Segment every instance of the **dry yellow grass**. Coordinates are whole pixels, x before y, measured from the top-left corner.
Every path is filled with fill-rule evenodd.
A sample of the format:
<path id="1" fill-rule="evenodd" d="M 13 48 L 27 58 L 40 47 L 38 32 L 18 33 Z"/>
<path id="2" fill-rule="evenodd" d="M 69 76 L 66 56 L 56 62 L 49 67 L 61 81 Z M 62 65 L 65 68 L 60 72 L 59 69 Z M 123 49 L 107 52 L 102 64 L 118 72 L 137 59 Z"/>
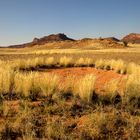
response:
<path id="1" fill-rule="evenodd" d="M 44 65 L 51 66 L 54 64 L 56 64 L 54 57 L 48 57 L 48 58 L 43 61 L 45 61 Z"/>
<path id="2" fill-rule="evenodd" d="M 62 66 L 66 67 L 72 65 L 73 63 L 72 64 L 73 61 L 71 57 L 69 57 L 63 56 L 65 57 L 61 57 L 59 61 L 60 66 Z"/>
<path id="3" fill-rule="evenodd" d="M 135 132 L 136 128 L 136 122 L 139 122 L 140 120 L 138 116 L 131 116 L 131 120 L 130 118 L 130 114 L 126 112 L 120 111 L 122 112 L 118 112 L 117 109 L 114 108 L 107 112 L 98 111 L 91 114 L 87 116 L 84 122 L 83 126 L 81 126 L 81 129 L 85 128 L 85 131 L 90 134 L 88 135 L 92 138 L 93 137 L 99 138 L 101 135 L 106 136 L 106 133 L 104 132 L 111 132 L 109 135 L 108 139 L 118 139 L 120 136 L 121 138 L 123 137 L 118 134 L 118 131 L 124 133 L 124 140 L 126 137 L 125 133 L 126 135 L 127 133 L 127 138 L 130 139 L 131 139 L 133 135 L 133 137 L 138 137 L 139 134 Z M 120 131 L 120 128 L 123 129 L 123 131 Z M 115 131 L 117 133 L 111 133 Z M 119 122 L 121 123 L 118 123 Z"/>
<path id="4" fill-rule="evenodd" d="M 99 68 L 103 69 L 105 64 L 105 61 L 101 59 L 97 60 L 95 63 L 95 67 L 97 68 Z"/>
<path id="5" fill-rule="evenodd" d="M 37 92 L 38 90 L 38 88 L 40 88 L 38 84 L 38 77 L 39 79 L 38 73 L 32 73 L 26 74 L 26 73 L 24 74 L 20 73 L 16 73 L 14 80 L 14 93 L 16 93 L 18 95 L 22 97 L 28 97 L 31 93 L 32 92 Z"/>
<path id="6" fill-rule="evenodd" d="M 86 64 L 84 62 L 84 58 L 80 58 L 76 61 L 75 66 L 80 66 Z"/>
<path id="7" fill-rule="evenodd" d="M 4 94 L 12 92 L 11 89 L 11 88 L 13 81 L 14 74 L 13 70 L 6 68 L 8 69 L 4 69 L 0 68 L 0 93 L 3 93 Z"/>
<path id="8" fill-rule="evenodd" d="M 139 87 L 139 78 L 140 66 L 136 64 L 132 63 L 126 64 L 124 61 L 120 60 L 106 60 L 102 59 L 95 61 L 94 60 L 89 58 L 83 59 L 82 57 L 76 61 L 75 61 L 70 57 L 68 57 L 64 56 L 57 60 L 57 64 L 56 62 L 54 58 L 55 57 L 44 58 L 46 57 L 39 57 L 31 59 L 25 60 L 17 60 L 9 62 L 0 61 L 1 68 L 0 69 L 0 93 L 2 94 L 11 93 L 15 93 L 19 96 L 22 96 L 27 97 L 33 94 L 33 92 L 36 94 L 40 94 L 40 96 L 47 96 L 51 95 L 59 89 L 59 77 L 51 75 L 52 76 L 46 75 L 42 78 L 39 77 L 39 73 L 35 72 L 28 73 L 22 73 L 18 70 L 21 68 L 25 68 L 24 69 L 32 67 L 44 66 L 44 65 L 48 67 L 51 66 L 56 65 L 56 64 L 63 67 L 72 66 L 86 66 L 95 65 L 96 68 L 107 69 L 115 70 L 115 71 L 120 73 L 122 74 L 126 72 L 129 75 L 126 84 L 126 91 L 128 95 L 136 94 L 138 95 Z M 94 86 L 92 88 L 91 86 L 91 82 L 94 85 L 95 80 L 94 76 L 89 76 L 85 77 L 79 81 L 79 86 L 77 83 L 77 93 L 79 92 L 80 97 L 89 101 L 91 100 L 91 94 L 90 90 L 94 90 Z M 115 81 L 107 84 L 106 88 L 107 91 L 110 95 L 115 93 L 117 86 L 117 81 Z M 67 84 L 68 87 L 65 87 L 67 91 L 69 87 Z M 14 71 L 16 67 L 17 71 Z M 133 93 L 129 94 L 130 92 L 134 92 Z"/>
<path id="9" fill-rule="evenodd" d="M 107 83 L 106 84 L 104 88 L 105 92 L 104 96 L 103 94 L 104 98 L 109 99 L 107 100 L 112 103 L 116 100 L 115 99 L 117 96 L 121 96 L 121 93 L 119 91 L 119 85 L 120 79 L 114 79 L 112 80 Z"/>
<path id="10" fill-rule="evenodd" d="M 47 97 L 49 96 L 53 96 L 52 95 L 59 92 L 58 88 L 59 90 L 59 80 L 60 80 L 58 75 L 52 75 L 46 74 L 41 78 L 39 79 L 38 84 L 40 88 L 43 95 Z"/>
<path id="11" fill-rule="evenodd" d="M 133 63 L 128 64 L 121 60 L 109 60 L 101 59 L 97 61 L 93 58 L 88 57 L 89 53 L 102 52 L 103 50 L 92 51 L 90 50 L 85 50 L 88 56 L 82 57 L 81 55 L 84 51 L 79 50 L 71 52 L 65 50 L 61 51 L 61 55 L 65 54 L 65 57 L 55 57 L 55 53 L 59 54 L 58 50 L 47 51 L 43 53 L 44 49 L 39 52 L 36 50 L 40 56 L 35 58 L 22 59 L 10 61 L 0 61 L 0 115 L 1 119 L 0 124 L 0 139 L 11 139 L 13 135 L 17 138 L 21 136 L 19 139 L 52 139 L 93 139 L 91 138 L 100 139 L 139 139 L 139 123 L 140 125 L 139 109 L 135 107 L 130 108 L 131 100 L 132 99 L 136 100 L 135 104 L 139 105 L 140 93 L 140 66 Z M 32 71 L 31 67 L 42 70 L 41 66 L 52 67 L 56 65 L 59 67 L 66 67 L 70 65 L 75 66 L 93 66 L 107 70 L 111 69 L 124 74 L 126 70 L 125 80 L 126 84 L 123 91 L 125 93 L 121 95 L 121 99 L 125 101 L 124 105 L 121 101 L 117 105 L 113 102 L 109 105 L 104 104 L 99 93 L 97 94 L 94 86 L 96 78 L 94 75 L 87 75 L 84 77 L 76 77 L 68 76 L 64 82 L 61 78 L 61 85 L 60 82 L 59 76 L 36 72 L 29 72 Z M 121 91 L 118 91 L 119 79 L 114 79 L 104 86 L 105 91 L 104 98 L 108 96 L 111 100 Z M 11 54 L 24 54 L 22 58 L 26 58 L 25 54 L 35 54 L 32 49 L 20 49 L 22 50 L 14 49 L 15 50 L 9 49 L 7 53 L 3 48 L 3 54 L 11 56 Z M 113 52 L 126 52 L 129 50 L 115 50 L 105 49 L 106 52 L 112 51 Z M 94 92 L 97 96 L 97 104 L 94 104 L 94 101 L 91 103 Z M 67 53 L 80 55 L 75 59 Z M 66 99 L 69 94 L 79 95 L 77 97 L 70 96 L 70 98 Z M 6 97 L 12 93 L 14 99 Z M 36 98 L 37 102 L 33 102 L 29 99 L 35 100 Z M 24 67 L 24 71 L 18 70 Z M 41 55 L 50 54 L 46 57 Z M 86 102 L 83 102 L 78 98 L 80 97 L 80 98 Z"/>
<path id="12" fill-rule="evenodd" d="M 127 74 L 134 74 L 139 75 L 140 73 L 140 66 L 134 63 L 129 63 L 126 68 Z"/>
<path id="13" fill-rule="evenodd" d="M 96 76 L 91 74 L 89 75 L 87 75 L 81 79 L 76 83 L 76 88 L 75 92 L 77 92 L 74 94 L 78 94 L 80 97 L 82 99 L 89 102 L 92 100 L 92 97 L 94 93 L 95 89 L 95 84 Z"/>
<path id="14" fill-rule="evenodd" d="M 136 98 L 140 98 L 140 75 L 134 74 L 130 75 L 129 75 L 126 80 L 125 93 L 126 98 L 132 99 L 133 97 Z"/>
<path id="15" fill-rule="evenodd" d="M 57 75 L 45 75 L 42 77 L 37 73 L 32 72 L 32 73 L 25 74 L 21 73 L 16 73 L 14 81 L 14 93 L 15 93 L 20 96 L 23 97 L 21 96 L 25 97 L 29 97 L 30 95 L 37 96 L 38 93 L 40 97 L 41 96 L 50 96 L 54 94 L 56 93 L 54 92 L 58 92 L 58 88 L 59 78 Z"/>

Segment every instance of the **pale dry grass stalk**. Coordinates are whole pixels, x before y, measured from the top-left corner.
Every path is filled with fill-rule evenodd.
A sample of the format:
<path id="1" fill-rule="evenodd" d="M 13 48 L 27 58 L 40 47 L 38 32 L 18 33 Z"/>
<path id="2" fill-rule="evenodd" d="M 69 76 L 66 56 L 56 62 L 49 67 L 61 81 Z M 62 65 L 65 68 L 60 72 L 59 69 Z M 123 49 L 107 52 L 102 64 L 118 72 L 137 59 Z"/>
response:
<path id="1" fill-rule="evenodd" d="M 49 57 L 45 59 L 45 65 L 47 66 L 51 66 L 56 64 L 54 57 Z"/>
<path id="2" fill-rule="evenodd" d="M 76 91 L 75 89 L 76 95 L 77 93 L 80 97 L 82 99 L 89 102 L 92 100 L 92 97 L 95 90 L 95 84 L 96 76 L 91 74 L 90 75 L 86 75 L 86 76 L 78 80 L 75 87 L 76 87 Z"/>
<path id="3" fill-rule="evenodd" d="M 14 60 L 11 64 L 9 63 L 8 62 L 9 67 L 15 68 L 14 67 L 14 66 L 18 69 L 22 68 L 25 69 L 40 66 L 53 66 L 57 65 L 57 61 L 59 65 L 63 67 L 74 66 L 80 67 L 81 66 L 94 66 L 94 64 L 96 68 L 108 70 L 113 70 L 118 73 L 123 74 L 127 73 L 130 74 L 135 73 L 139 73 L 140 71 L 140 66 L 133 63 L 126 64 L 123 60 L 119 59 L 120 60 L 107 60 L 101 59 L 94 61 L 93 59 L 89 58 L 82 58 L 84 57 L 79 58 L 76 62 L 72 57 L 62 56 L 64 57 L 60 57 L 60 59 L 58 61 L 53 58 L 55 57 L 44 58 L 46 57 L 38 57 L 30 59 L 25 60 L 25 59 Z M 6 64 L 2 61 L 1 60 L 0 64 L 4 65 Z"/>
<path id="4" fill-rule="evenodd" d="M 67 76 L 63 82 L 62 80 L 59 86 L 59 88 L 60 92 L 65 93 L 73 93 L 71 94 L 75 93 L 76 87 L 76 83 L 75 85 L 77 78 L 76 76 L 69 75 L 71 76 Z"/>
<path id="5" fill-rule="evenodd" d="M 140 75 L 132 74 L 133 75 L 128 75 L 126 81 L 125 90 L 125 94 L 126 98 L 132 99 L 130 98 L 136 97 L 137 98 L 138 97 L 139 99 L 140 95 Z"/>
<path id="6" fill-rule="evenodd" d="M 100 59 L 96 61 L 95 62 L 95 66 L 96 68 L 100 68 L 103 69 L 105 64 L 105 60 L 101 59 Z"/>
<path id="7" fill-rule="evenodd" d="M 128 64 L 126 68 L 127 75 L 128 74 L 134 74 L 139 75 L 140 73 L 140 66 L 132 62 Z"/>
<path id="8" fill-rule="evenodd" d="M 60 91 L 58 91 L 59 83 L 59 77 L 60 76 L 56 75 L 51 74 L 53 75 L 46 74 L 41 78 L 40 79 L 39 83 L 38 83 L 40 88 L 43 95 L 47 97 L 47 96 L 51 96 L 56 93 Z"/>
<path id="9" fill-rule="evenodd" d="M 107 98 L 109 102 L 112 102 L 116 100 L 114 99 L 118 96 L 120 96 L 119 89 L 119 85 L 120 79 L 114 79 L 106 83 L 104 88 L 105 90 L 105 94 L 103 95 L 105 99 L 106 96 L 106 100 Z"/>
<path id="10" fill-rule="evenodd" d="M 61 57 L 59 61 L 60 66 L 62 66 L 66 67 L 72 65 L 73 63 L 72 57 L 68 57 L 64 56 L 65 57 Z"/>
<path id="11" fill-rule="evenodd" d="M 82 58 L 80 58 L 75 62 L 75 66 L 81 66 L 85 64 L 85 62 L 84 58 L 80 57 Z"/>
<path id="12" fill-rule="evenodd" d="M 114 94 L 118 91 L 118 87 L 120 79 L 114 79 L 106 83 L 105 87 L 105 91 L 110 94 Z"/>
<path id="13" fill-rule="evenodd" d="M 15 76 L 14 83 L 14 91 L 17 95 L 27 97 L 29 96 L 31 91 L 33 90 L 35 91 L 38 87 L 39 89 L 37 81 L 39 76 L 38 77 L 38 73 L 27 73 L 29 74 L 23 73 L 25 74 L 21 73 L 17 73 Z"/>
<path id="14" fill-rule="evenodd" d="M 12 83 L 13 85 L 13 80 L 14 74 L 13 70 L 6 68 L 0 68 L 0 93 L 3 94 L 12 92 L 11 89 Z"/>
<path id="15" fill-rule="evenodd" d="M 90 66 L 94 65 L 94 60 L 90 58 L 86 58 L 85 60 L 85 64 L 86 66 Z"/>
<path id="16" fill-rule="evenodd" d="M 113 60 L 112 59 L 111 65 L 111 69 L 115 70 L 115 72 L 118 72 L 122 74 L 125 73 L 126 69 L 126 65 L 123 60 L 120 59 L 115 61 Z"/>

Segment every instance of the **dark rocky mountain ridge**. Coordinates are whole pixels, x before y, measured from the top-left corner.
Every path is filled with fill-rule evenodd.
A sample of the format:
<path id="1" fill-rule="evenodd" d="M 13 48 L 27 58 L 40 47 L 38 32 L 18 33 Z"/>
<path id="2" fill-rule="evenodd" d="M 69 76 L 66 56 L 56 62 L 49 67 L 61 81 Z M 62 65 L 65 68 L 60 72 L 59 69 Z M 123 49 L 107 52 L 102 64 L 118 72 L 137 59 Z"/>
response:
<path id="1" fill-rule="evenodd" d="M 52 42 L 63 41 L 69 40 L 70 41 L 74 41 L 74 39 L 69 38 L 64 34 L 61 33 L 57 34 L 52 34 L 48 36 L 45 36 L 41 38 L 34 38 L 32 42 L 27 43 L 18 45 L 12 45 L 7 47 L 14 48 L 18 48 L 31 47 L 35 45 L 41 45 Z"/>

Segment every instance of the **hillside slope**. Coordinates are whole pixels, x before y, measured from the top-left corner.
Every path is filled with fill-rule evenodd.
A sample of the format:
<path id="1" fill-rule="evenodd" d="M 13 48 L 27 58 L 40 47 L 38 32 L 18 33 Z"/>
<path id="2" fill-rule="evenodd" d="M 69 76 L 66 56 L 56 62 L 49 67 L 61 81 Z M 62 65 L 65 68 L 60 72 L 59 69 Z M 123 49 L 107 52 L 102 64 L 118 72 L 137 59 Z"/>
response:
<path id="1" fill-rule="evenodd" d="M 27 43 L 18 45 L 12 45 L 7 47 L 14 48 L 18 48 L 31 47 L 35 45 L 43 45 L 47 43 L 53 42 L 64 41 L 69 40 L 70 41 L 74 41 L 74 39 L 69 38 L 64 34 L 61 33 L 57 34 L 52 34 L 48 36 L 45 36 L 41 38 L 34 38 L 32 42 Z"/>
<path id="2" fill-rule="evenodd" d="M 125 36 L 122 40 L 123 42 L 132 43 L 140 43 L 140 34 L 132 33 L 130 34 Z"/>
<path id="3" fill-rule="evenodd" d="M 39 49 L 45 48 L 46 49 L 54 49 L 59 48 L 63 49 L 68 48 L 79 48 L 94 49 L 111 48 L 123 48 L 124 46 L 125 45 L 121 44 L 119 40 L 113 37 L 103 38 L 94 39 L 90 38 L 84 38 L 80 40 L 75 40 L 68 37 L 64 34 L 58 33 L 60 34 L 54 34 L 47 36 L 45 36 L 41 38 L 34 38 L 32 42 L 19 45 L 8 46 L 11 48 L 19 48 L 30 47 L 34 48 L 35 47 Z"/>

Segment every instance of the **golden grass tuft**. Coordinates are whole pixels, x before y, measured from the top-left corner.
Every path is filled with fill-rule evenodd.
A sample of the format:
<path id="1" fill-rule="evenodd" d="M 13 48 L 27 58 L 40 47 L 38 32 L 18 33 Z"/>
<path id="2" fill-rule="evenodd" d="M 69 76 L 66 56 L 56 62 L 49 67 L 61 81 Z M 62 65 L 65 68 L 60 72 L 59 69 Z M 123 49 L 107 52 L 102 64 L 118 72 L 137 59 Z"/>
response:
<path id="1" fill-rule="evenodd" d="M 100 59 L 95 62 L 95 67 L 98 68 L 103 69 L 105 64 L 105 61 L 102 59 Z"/>
<path id="2" fill-rule="evenodd" d="M 126 65 L 123 60 L 120 59 L 115 61 L 113 60 L 112 59 L 111 65 L 111 69 L 115 70 L 115 72 L 122 74 L 126 72 Z"/>
<path id="3" fill-rule="evenodd" d="M 49 57 L 45 59 L 45 65 L 47 66 L 51 66 L 56 64 L 54 58 L 55 57 Z"/>
<path id="4" fill-rule="evenodd" d="M 64 56 L 65 57 L 61 57 L 59 61 L 60 66 L 65 66 L 63 67 L 71 66 L 73 63 L 72 57 L 68 57 Z"/>
<path id="5" fill-rule="evenodd" d="M 119 99 L 116 100 L 117 95 L 118 97 L 118 99 L 121 95 L 119 92 L 119 85 L 120 79 L 114 79 L 106 83 L 104 88 L 105 92 L 105 93 L 102 98 L 103 98 L 110 103 L 115 103 L 115 101 L 119 102 Z"/>
<path id="6" fill-rule="evenodd" d="M 106 93 L 111 94 L 116 94 L 114 93 L 118 92 L 119 80 L 121 79 L 114 79 L 112 80 L 107 83 L 106 82 L 105 89 Z"/>
<path id="7" fill-rule="evenodd" d="M 11 89 L 11 87 L 13 83 L 14 71 L 10 69 L 6 68 L 8 69 L 0 68 L 0 93 L 3 94 L 9 93 L 12 92 Z"/>
<path id="8" fill-rule="evenodd" d="M 91 74 L 89 75 L 87 75 L 79 80 L 78 82 L 77 80 L 76 87 L 76 91 L 75 89 L 76 94 L 78 94 L 82 100 L 84 100 L 90 102 L 92 99 L 93 94 L 95 90 L 95 84 L 96 76 Z"/>
<path id="9" fill-rule="evenodd" d="M 57 75 L 52 75 L 54 74 L 48 75 L 50 74 L 46 74 L 42 77 L 41 77 L 39 82 L 38 83 L 40 88 L 43 95 L 47 97 L 50 96 L 52 96 L 54 94 L 60 92 L 58 91 L 59 87 L 59 76 Z"/>
<path id="10" fill-rule="evenodd" d="M 125 91 L 125 97 L 128 99 L 136 98 L 140 98 L 140 75 L 139 75 L 131 74 L 133 75 L 128 75 L 126 80 Z"/>
<path id="11" fill-rule="evenodd" d="M 14 93 L 15 93 L 20 96 L 26 97 L 30 96 L 31 92 L 32 92 L 38 89 L 39 88 L 38 84 L 37 80 L 38 82 L 38 73 L 34 73 L 32 72 L 27 74 L 25 73 L 16 73 L 14 81 Z"/>
<path id="12" fill-rule="evenodd" d="M 80 58 L 75 62 L 75 66 L 81 66 L 85 64 L 84 58 Z"/>
<path id="13" fill-rule="evenodd" d="M 132 62 L 128 64 L 126 68 L 127 75 L 128 74 L 136 74 L 136 75 L 140 73 L 140 66 Z"/>
<path id="14" fill-rule="evenodd" d="M 38 96 L 37 94 L 39 94 L 39 96 L 45 96 L 49 96 L 55 93 L 56 92 L 57 92 L 59 80 L 59 77 L 56 75 L 45 75 L 42 77 L 37 74 L 39 73 L 32 73 L 34 72 L 26 74 L 21 73 L 17 73 L 15 76 L 14 83 L 14 91 L 17 95 L 25 97 L 28 97 L 33 96 L 30 98 L 37 98 L 34 96 Z"/>

